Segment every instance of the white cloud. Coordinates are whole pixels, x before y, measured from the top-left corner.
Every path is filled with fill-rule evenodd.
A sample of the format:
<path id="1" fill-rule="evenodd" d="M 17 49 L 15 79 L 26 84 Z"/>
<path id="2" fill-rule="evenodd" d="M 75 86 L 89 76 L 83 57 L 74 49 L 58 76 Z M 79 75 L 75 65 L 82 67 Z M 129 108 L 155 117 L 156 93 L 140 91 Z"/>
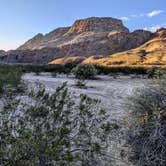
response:
<path id="1" fill-rule="evenodd" d="M 146 15 L 150 18 L 160 14 L 161 13 L 165 12 L 161 10 L 154 10 Z"/>
<path id="2" fill-rule="evenodd" d="M 139 14 L 140 17 L 144 17 L 146 15 L 144 14 Z"/>
<path id="3" fill-rule="evenodd" d="M 155 25 L 157 26 L 146 27 L 143 29 L 149 31 L 154 32 L 162 27 L 159 25 Z"/>
<path id="4" fill-rule="evenodd" d="M 131 14 L 133 15 L 131 15 L 129 16 L 135 18 L 139 16 L 135 14 Z"/>
<path id="5" fill-rule="evenodd" d="M 118 18 L 124 21 L 129 21 L 131 19 L 128 17 L 120 17 L 122 18 Z"/>
<path id="6" fill-rule="evenodd" d="M 135 18 L 144 17 L 146 15 L 144 14 L 140 13 L 142 14 L 134 14 L 130 15 L 130 17 Z"/>
<path id="7" fill-rule="evenodd" d="M 144 13 L 136 14 L 132 14 L 128 16 L 125 16 L 118 19 L 120 19 L 124 21 L 130 21 L 128 20 L 138 19 L 144 17 L 146 17 L 151 18 L 160 14 L 164 12 L 163 10 L 154 10 L 149 13 Z"/>
<path id="8" fill-rule="evenodd" d="M 163 23 L 163 24 L 151 26 L 149 27 L 145 27 L 144 30 L 148 30 L 149 31 L 154 32 L 159 29 L 163 27 L 166 27 L 166 23 Z"/>

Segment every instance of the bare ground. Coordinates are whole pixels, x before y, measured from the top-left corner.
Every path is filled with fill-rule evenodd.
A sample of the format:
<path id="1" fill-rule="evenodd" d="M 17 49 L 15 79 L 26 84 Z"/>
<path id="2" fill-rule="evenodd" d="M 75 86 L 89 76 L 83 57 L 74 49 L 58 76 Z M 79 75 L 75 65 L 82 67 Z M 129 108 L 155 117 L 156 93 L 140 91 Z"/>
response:
<path id="1" fill-rule="evenodd" d="M 125 105 L 127 97 L 133 95 L 135 90 L 138 88 L 144 87 L 148 84 L 149 80 L 144 78 L 139 78 L 131 76 L 119 76 L 116 79 L 110 76 L 98 76 L 96 80 L 88 80 L 86 83 L 86 88 L 79 88 L 75 85 L 76 81 L 72 76 L 59 75 L 55 77 L 52 77 L 51 74 L 47 73 L 43 73 L 39 75 L 37 75 L 33 73 L 28 73 L 30 74 L 25 74 L 23 77 L 24 82 L 29 86 L 27 87 L 34 89 L 36 85 L 36 83 L 42 83 L 45 87 L 47 92 L 51 93 L 55 92 L 55 89 L 59 86 L 66 82 L 70 93 L 72 94 L 75 99 L 76 102 L 78 97 L 81 94 L 85 94 L 93 98 L 96 98 L 102 101 L 100 106 L 106 110 L 110 115 L 110 120 L 115 121 L 118 123 L 122 123 L 121 122 L 124 117 L 126 113 Z M 115 158 L 115 162 L 114 166 L 132 166 L 132 164 L 128 162 L 128 161 L 127 157 L 123 159 L 119 159 L 121 158 L 121 153 L 122 149 L 126 151 L 126 154 L 128 154 L 128 148 L 124 147 L 123 145 L 125 144 L 122 136 L 121 133 L 115 133 L 115 135 L 111 144 L 111 152 Z"/>
<path id="2" fill-rule="evenodd" d="M 131 78 L 131 76 L 120 76 L 116 79 L 112 77 L 108 76 L 98 76 L 96 80 L 90 80 L 86 81 L 86 88 L 79 88 L 75 86 L 76 80 L 71 76 L 68 77 L 64 75 L 59 75 L 56 77 L 52 77 L 49 73 L 41 74 L 38 76 L 32 73 L 31 73 L 23 75 L 23 80 L 27 83 L 28 83 L 29 88 L 35 86 L 35 83 L 38 82 L 43 84 L 48 92 L 53 93 L 58 86 L 62 85 L 62 83 L 67 82 L 67 85 L 69 90 L 72 94 L 73 96 L 77 97 L 81 94 L 85 94 L 93 98 L 97 98 L 97 99 L 101 100 L 101 107 L 102 107 L 108 111 L 109 111 L 112 118 L 118 120 L 118 119 L 123 117 L 125 112 L 124 111 L 124 105 L 125 101 L 128 96 L 133 95 L 135 89 L 143 87 L 147 85 L 148 81 L 147 79 L 141 78 Z"/>

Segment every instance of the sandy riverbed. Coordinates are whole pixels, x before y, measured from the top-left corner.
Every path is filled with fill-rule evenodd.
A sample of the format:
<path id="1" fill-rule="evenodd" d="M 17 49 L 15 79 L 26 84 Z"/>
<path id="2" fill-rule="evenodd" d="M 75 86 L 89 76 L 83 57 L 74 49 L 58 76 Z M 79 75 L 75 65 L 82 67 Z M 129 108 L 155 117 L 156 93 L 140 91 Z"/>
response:
<path id="1" fill-rule="evenodd" d="M 108 76 L 98 76 L 96 80 L 88 80 L 86 84 L 87 88 L 83 89 L 76 87 L 75 84 L 76 80 L 72 77 L 70 76 L 68 77 L 64 75 L 59 75 L 55 77 L 52 77 L 49 73 L 45 73 L 38 75 L 32 74 L 34 73 L 31 73 L 23 75 L 23 79 L 27 84 L 28 82 L 28 86 L 35 86 L 35 82 L 43 83 L 41 84 L 45 85 L 46 89 L 49 93 L 53 93 L 55 91 L 56 87 L 62 85 L 63 82 L 67 82 L 67 85 L 69 90 L 72 94 L 72 95 L 76 97 L 80 95 L 81 94 L 85 94 L 93 98 L 97 98 L 97 99 L 101 100 L 101 106 L 109 112 L 112 118 L 117 120 L 122 117 L 123 117 L 124 113 L 124 105 L 125 101 L 128 96 L 133 95 L 135 89 L 143 87 L 147 85 L 148 81 L 147 79 L 139 78 L 131 78 L 131 76 L 121 76 L 115 79 L 115 78 Z"/>

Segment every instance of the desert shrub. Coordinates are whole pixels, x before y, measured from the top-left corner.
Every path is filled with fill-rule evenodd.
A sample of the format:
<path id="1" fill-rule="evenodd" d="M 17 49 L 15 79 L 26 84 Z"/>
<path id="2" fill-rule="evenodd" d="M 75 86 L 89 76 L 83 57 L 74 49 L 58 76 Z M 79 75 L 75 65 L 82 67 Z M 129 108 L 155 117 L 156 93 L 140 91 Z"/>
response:
<path id="1" fill-rule="evenodd" d="M 81 95 L 77 102 L 72 100 L 64 83 L 62 86 L 57 88 L 54 94 L 51 95 L 47 94 L 43 88 L 39 87 L 39 91 L 35 93 L 31 92 L 28 96 L 33 100 L 32 105 L 26 105 L 25 103 L 15 99 L 15 96 L 6 97 L 6 101 L 5 109 L 0 111 L 1 122 L 0 123 L 0 165 L 3 166 L 10 165 L 15 166 L 22 165 L 27 166 L 66 165 L 70 166 L 79 165 L 111 165 L 112 159 L 110 153 L 109 155 L 110 135 L 111 131 L 115 128 L 114 124 L 112 125 L 107 121 L 108 117 L 105 111 L 98 107 L 98 100 L 92 99 L 85 95 Z"/>
<path id="2" fill-rule="evenodd" d="M 25 73 L 34 72 L 38 74 L 38 73 L 43 72 L 49 72 L 64 73 L 69 73 L 71 70 L 71 68 L 66 67 L 68 66 L 62 65 L 55 65 L 45 64 L 41 65 L 37 64 L 0 64 L 0 68 L 9 69 L 15 70 L 17 69 L 21 69 L 23 73 Z"/>
<path id="3" fill-rule="evenodd" d="M 147 53 L 146 50 L 140 50 L 139 53 L 140 59 L 141 57 L 141 62 L 142 62 L 147 59 L 146 58 Z"/>
<path id="4" fill-rule="evenodd" d="M 114 78 L 115 79 L 117 79 L 119 75 L 117 74 L 119 73 L 109 73 L 108 75 Z"/>
<path id="5" fill-rule="evenodd" d="M 34 73 L 38 72 L 36 73 L 43 72 L 47 72 L 62 73 L 69 73 L 70 71 L 70 69 L 69 69 L 63 65 L 46 65 L 48 64 L 42 65 L 36 65 L 38 64 L 29 65 L 25 64 L 27 65 L 22 65 L 23 68 L 25 72 L 36 72 Z"/>
<path id="6" fill-rule="evenodd" d="M 86 85 L 87 81 L 84 79 L 76 79 L 75 82 L 75 86 L 79 88 L 85 88 L 83 89 L 87 88 Z"/>
<path id="7" fill-rule="evenodd" d="M 72 70 L 72 71 L 76 78 L 81 79 L 94 79 L 95 75 L 96 77 L 97 72 L 96 67 L 95 69 L 94 65 L 88 64 L 78 64 L 80 65 L 76 65 L 78 66 Z"/>
<path id="8" fill-rule="evenodd" d="M 77 65 L 81 63 L 82 62 L 76 61 L 75 61 L 65 64 L 65 67 L 71 70 L 72 69 L 76 67 Z"/>
<path id="9" fill-rule="evenodd" d="M 22 70 L 21 68 L 17 68 L 13 67 L 9 68 L 4 66 L 0 66 L 0 90 L 2 93 L 4 86 L 8 86 L 17 87 L 20 83 L 22 74 Z"/>
<path id="10" fill-rule="evenodd" d="M 148 77 L 148 78 L 152 78 L 156 79 L 157 77 L 157 79 L 164 78 L 166 75 L 166 70 L 161 68 L 155 67 L 153 67 L 147 71 Z"/>
<path id="11" fill-rule="evenodd" d="M 147 74 L 147 71 L 149 68 L 142 66 L 101 66 L 97 65 L 95 66 L 98 71 L 99 74 L 103 74 L 118 73 L 122 73 L 126 75 L 131 74 L 140 74 L 144 75 Z"/>
<path id="12" fill-rule="evenodd" d="M 128 121 L 128 126 L 127 139 L 128 143 L 131 147 L 132 151 L 132 155 L 130 157 L 131 161 L 136 165 L 141 166 L 166 166 L 166 84 L 165 79 L 161 79 L 154 82 L 147 87 L 142 89 L 138 89 L 135 94 L 135 95 L 130 98 L 129 99 L 128 103 L 130 103 L 128 107 L 130 111 L 130 115 Z"/>

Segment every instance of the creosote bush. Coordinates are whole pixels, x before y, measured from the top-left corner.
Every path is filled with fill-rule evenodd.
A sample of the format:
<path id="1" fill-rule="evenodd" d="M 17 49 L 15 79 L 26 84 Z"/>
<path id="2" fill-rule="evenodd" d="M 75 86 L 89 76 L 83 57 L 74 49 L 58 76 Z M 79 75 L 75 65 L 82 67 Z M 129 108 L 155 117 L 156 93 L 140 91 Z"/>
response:
<path id="1" fill-rule="evenodd" d="M 76 66 L 72 71 L 76 78 L 81 79 L 94 79 L 97 73 L 97 71 L 95 67 L 93 66 L 95 65 L 87 64 L 80 64 Z"/>
<path id="2" fill-rule="evenodd" d="M 166 80 L 162 78 L 163 79 L 157 80 L 147 87 L 142 89 L 138 89 L 134 96 L 130 98 L 128 103 L 132 103 L 128 107 L 130 111 L 130 117 L 128 120 L 128 125 L 127 140 L 132 150 L 132 154 L 130 158 L 134 165 L 143 166 L 166 166 Z"/>
<path id="3" fill-rule="evenodd" d="M 1 119 L 0 124 L 0 165 L 3 166 L 9 165 L 16 166 L 55 166 L 66 165 L 70 166 L 79 165 L 112 165 L 112 159 L 109 154 L 110 134 L 113 129 L 108 121 L 108 116 L 105 111 L 98 107 L 99 100 L 89 98 L 85 95 L 80 95 L 80 98 L 76 100 L 72 99 L 66 87 L 66 84 L 61 85 L 63 86 L 58 87 L 53 95 L 49 95 L 41 86 L 37 87 L 38 91 L 34 93 L 33 91 L 27 96 L 32 100 L 31 105 L 27 105 L 23 101 L 16 99 L 16 96 L 6 95 L 4 100 L 5 104 L 4 110 L 0 110 L 0 115 Z"/>

